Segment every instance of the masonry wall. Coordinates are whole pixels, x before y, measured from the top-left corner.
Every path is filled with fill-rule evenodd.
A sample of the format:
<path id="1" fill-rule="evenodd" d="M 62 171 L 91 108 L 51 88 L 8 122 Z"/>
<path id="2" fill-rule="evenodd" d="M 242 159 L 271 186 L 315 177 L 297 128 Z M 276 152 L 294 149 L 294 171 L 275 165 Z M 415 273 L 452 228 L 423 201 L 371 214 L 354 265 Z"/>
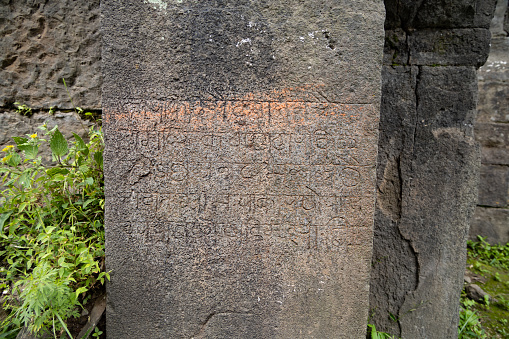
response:
<path id="1" fill-rule="evenodd" d="M 470 229 L 470 238 L 476 241 L 478 235 L 486 237 L 489 242 L 504 244 L 509 242 L 509 32 L 507 21 L 509 11 L 507 0 L 499 0 L 494 18 L 491 25 L 492 38 L 490 54 L 486 64 L 479 69 L 478 76 L 479 86 L 478 114 L 475 125 L 475 131 L 476 139 L 481 143 L 481 162 L 479 190 L 477 205 Z M 504 16 L 506 25 L 504 30 Z"/>
<path id="2" fill-rule="evenodd" d="M 87 122 L 81 122 L 78 115 L 70 111 L 74 105 L 90 111 L 101 112 L 101 88 L 102 84 L 101 67 L 100 0 L 83 1 L 63 0 L 54 1 L 32 0 L 23 1 L 0 1 L 0 79 L 0 148 L 12 142 L 11 137 L 23 135 L 37 131 L 36 127 L 47 121 L 50 126 L 58 125 L 61 131 L 67 136 L 71 136 L 72 132 L 79 133 L 83 136 L 87 134 L 82 125 L 88 126 Z M 32 108 L 33 117 L 21 116 L 15 109 L 15 101 Z M 52 106 L 55 113 L 51 115 L 47 112 Z M 67 83 L 66 90 L 62 78 Z M 45 156 L 51 157 L 46 151 Z"/>

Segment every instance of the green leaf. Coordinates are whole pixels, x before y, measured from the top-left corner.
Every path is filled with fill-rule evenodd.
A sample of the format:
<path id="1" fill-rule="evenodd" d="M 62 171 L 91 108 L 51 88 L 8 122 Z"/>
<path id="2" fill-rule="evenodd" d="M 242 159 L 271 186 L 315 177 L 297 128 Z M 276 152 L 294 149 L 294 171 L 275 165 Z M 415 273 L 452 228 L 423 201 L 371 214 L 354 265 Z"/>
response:
<path id="1" fill-rule="evenodd" d="M 77 149 L 81 151 L 85 149 L 87 149 L 87 147 L 85 143 L 81 137 L 75 133 L 73 133 L 73 135 L 76 141 L 76 145 Z"/>
<path id="2" fill-rule="evenodd" d="M 50 141 L 50 147 L 54 155 L 60 157 L 65 155 L 68 151 L 68 145 L 66 140 L 59 130 L 57 129 L 56 129 Z"/>
<path id="3" fill-rule="evenodd" d="M 21 137 L 12 137 L 13 141 L 14 140 L 18 147 L 21 145 L 25 144 L 28 140 L 27 138 Z"/>
<path id="4" fill-rule="evenodd" d="M 89 290 L 85 287 L 81 287 L 77 289 L 76 292 L 76 297 L 80 296 L 78 295 L 85 292 Z"/>
<path id="5" fill-rule="evenodd" d="M 52 177 L 57 174 L 65 175 L 69 173 L 69 170 L 64 168 L 56 167 L 52 168 L 51 168 L 46 171 L 47 174 Z"/>
<path id="6" fill-rule="evenodd" d="M 92 177 L 88 177 L 85 179 L 85 183 L 88 185 L 93 185 L 94 181 Z"/>
<path id="7" fill-rule="evenodd" d="M 65 177 L 61 174 L 57 174 L 52 177 L 52 181 L 58 182 L 61 181 L 65 181 Z"/>
<path id="8" fill-rule="evenodd" d="M 23 212 L 23 211 L 27 205 L 28 203 L 26 202 L 24 202 L 20 204 L 18 212 L 19 213 Z"/>
<path id="9" fill-rule="evenodd" d="M 92 199 L 87 199 L 83 204 L 83 209 L 85 209 L 88 205 L 89 204 L 97 199 L 90 198 Z"/>
<path id="10" fill-rule="evenodd" d="M 94 158 L 95 160 L 102 169 L 103 165 L 103 153 L 102 151 L 98 151 L 94 153 Z"/>
<path id="11" fill-rule="evenodd" d="M 0 234 L 3 230 L 4 224 L 5 222 L 13 212 L 12 211 L 10 212 L 4 213 L 0 215 Z"/>
<path id="12" fill-rule="evenodd" d="M 37 157 L 39 145 L 32 145 L 26 144 L 24 145 L 18 145 L 18 148 L 23 151 L 24 151 L 26 160 L 27 159 L 33 159 Z"/>
<path id="13" fill-rule="evenodd" d="M 80 167 L 79 165 L 79 170 L 84 173 L 87 173 L 89 171 L 89 167 L 85 165 L 81 165 Z"/>
<path id="14" fill-rule="evenodd" d="M 9 165 L 14 167 L 20 164 L 21 160 L 21 157 L 16 153 L 12 153 L 8 158 L 7 162 Z"/>
<path id="15" fill-rule="evenodd" d="M 26 188 L 30 186 L 30 177 L 29 173 L 25 172 L 19 177 L 18 182 L 21 184 Z"/>

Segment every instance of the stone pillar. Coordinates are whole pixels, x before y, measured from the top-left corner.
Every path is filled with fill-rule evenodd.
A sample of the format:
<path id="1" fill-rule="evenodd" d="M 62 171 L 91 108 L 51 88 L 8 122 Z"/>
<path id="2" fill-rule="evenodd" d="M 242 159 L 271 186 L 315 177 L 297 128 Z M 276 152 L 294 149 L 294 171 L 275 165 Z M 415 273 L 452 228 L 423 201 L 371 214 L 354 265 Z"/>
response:
<path id="1" fill-rule="evenodd" d="M 466 258 L 466 242 L 470 221 L 476 203 L 479 165 L 479 147 L 474 139 L 473 126 L 476 113 L 477 82 L 476 69 L 484 63 L 488 55 L 490 36 L 489 27 L 496 0 L 460 0 L 446 1 L 434 0 L 407 2 L 386 0 L 387 15 L 384 57 L 380 138 L 377 174 L 377 204 L 375 214 L 375 227 L 373 265 L 370 296 L 371 320 L 380 329 L 402 338 L 457 338 L 460 291 L 462 287 Z"/>
<path id="2" fill-rule="evenodd" d="M 106 260 L 112 279 L 108 287 L 107 334 L 111 338 L 364 338 L 368 311 L 368 294 L 371 260 L 376 156 L 377 151 L 384 10 L 381 1 L 207 1 L 103 0 L 103 115 L 106 140 L 105 160 L 106 196 Z"/>

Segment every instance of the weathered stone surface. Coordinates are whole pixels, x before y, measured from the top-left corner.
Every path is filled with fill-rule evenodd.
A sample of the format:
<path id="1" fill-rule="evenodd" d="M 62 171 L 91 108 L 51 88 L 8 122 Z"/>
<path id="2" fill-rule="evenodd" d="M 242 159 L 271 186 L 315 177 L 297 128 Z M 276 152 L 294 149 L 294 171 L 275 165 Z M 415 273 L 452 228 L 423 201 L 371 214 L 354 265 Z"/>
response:
<path id="1" fill-rule="evenodd" d="M 500 83 L 485 81 L 480 81 L 479 88 L 478 117 L 477 122 L 482 123 L 509 123 L 509 81 L 505 83 Z M 506 73 L 509 77 L 509 72 Z"/>
<path id="2" fill-rule="evenodd" d="M 509 124 L 485 123 L 477 123 L 475 126 L 475 130 L 476 138 L 482 146 L 494 148 L 494 147 L 503 149 L 508 145 L 509 139 Z"/>
<path id="3" fill-rule="evenodd" d="M 372 320 L 378 329 L 395 335 L 400 332 L 399 324 L 390 319 L 388 315 L 393 314 L 397 316 L 408 292 L 416 289 L 418 281 L 417 276 L 418 264 L 416 255 L 410 241 L 405 239 L 400 229 L 400 223 L 402 210 L 403 166 L 411 151 L 411 145 L 407 144 L 412 140 L 415 132 L 416 116 L 416 98 L 415 94 L 416 80 L 419 71 L 417 67 L 384 67 L 382 75 L 383 82 L 382 87 L 383 92 L 381 112 L 390 112 L 390 114 L 381 114 L 379 149 L 377 165 L 377 201 L 375 219 L 372 277 L 370 288 L 370 306 L 372 314 Z"/>
<path id="4" fill-rule="evenodd" d="M 505 166 L 482 165 L 480 173 L 480 181 L 478 199 L 478 205 L 496 207 L 506 207 L 509 202 L 509 168 Z"/>
<path id="5" fill-rule="evenodd" d="M 476 82 L 475 69 L 487 58 L 489 43 L 488 27 L 496 4 L 495 0 L 410 1 L 386 0 L 386 36 L 384 56 L 383 87 L 377 179 L 378 194 L 375 215 L 375 227 L 373 267 L 370 289 L 370 304 L 373 314 L 371 320 L 377 328 L 403 338 L 455 338 L 459 300 L 466 256 L 465 243 L 470 219 L 477 196 L 479 149 L 473 137 L 476 96 Z M 398 321 L 391 320 L 390 314 Z"/>
<path id="6" fill-rule="evenodd" d="M 499 208 L 489 208 L 478 206 L 477 205 L 470 229 L 470 240 L 478 241 L 477 235 L 484 236 L 490 244 L 499 244 L 503 245 L 509 242 L 509 209 Z"/>
<path id="7" fill-rule="evenodd" d="M 449 34 L 445 26 L 439 30 L 408 30 L 405 28 L 386 33 L 385 56 L 384 61 L 381 116 L 377 180 L 378 193 L 377 197 L 372 278 L 370 288 L 370 304 L 373 314 L 372 320 L 379 329 L 404 338 L 453 338 L 457 336 L 458 308 L 466 257 L 465 245 L 469 222 L 476 201 L 477 173 L 479 166 L 479 149 L 473 137 L 476 97 L 476 66 L 480 60 L 461 54 L 472 52 L 464 47 L 468 38 L 462 40 L 455 55 L 445 55 L 434 49 L 436 34 L 445 33 L 458 38 L 458 31 L 473 38 L 472 30 L 455 29 Z M 386 8 L 403 8 L 405 3 L 386 1 Z M 409 56 L 408 61 L 401 59 L 407 66 L 395 66 L 400 55 Z M 475 50 L 476 55 L 487 56 L 487 50 Z M 480 41 L 478 46 L 487 48 L 487 41 Z"/>
<path id="8" fill-rule="evenodd" d="M 466 285 L 465 289 L 467 296 L 471 299 L 481 303 L 485 303 L 486 299 L 484 298 L 490 298 L 489 294 L 487 293 L 483 290 L 476 284 L 471 284 L 467 286 Z"/>
<path id="9" fill-rule="evenodd" d="M 386 29 L 399 28 L 415 28 L 419 29 L 428 28 L 489 28 L 494 9 L 496 4 L 496 0 L 451 0 L 446 3 L 441 0 L 386 0 L 385 2 L 387 13 L 387 18 L 385 24 Z"/>
<path id="10" fill-rule="evenodd" d="M 104 38 L 104 119 L 107 144 L 105 149 L 107 265 L 113 274 L 108 289 L 108 338 L 364 338 L 366 325 L 371 251 L 380 76 L 383 40 L 383 4 L 379 1 L 250 1 L 188 1 L 184 3 L 115 1 L 102 2 Z"/>
<path id="11" fill-rule="evenodd" d="M 405 31 L 401 29 L 386 30 L 386 37 L 384 49 L 384 64 L 393 66 L 402 65 L 452 66 L 470 65 L 478 67 L 486 62 L 488 55 L 490 36 L 490 30 L 482 28 L 475 28 L 471 29 L 432 29 Z"/>
<path id="12" fill-rule="evenodd" d="M 479 200 L 475 215 L 470 231 L 470 238 L 476 241 L 478 235 L 487 237 L 489 242 L 496 243 L 506 243 L 509 239 L 509 225 L 507 218 L 507 210 L 500 207 L 507 206 L 508 193 L 509 151 L 509 109 L 509 39 L 503 29 L 504 14 L 508 8 L 507 0 L 499 0 L 490 30 L 493 36 L 489 58 L 485 65 L 479 69 L 478 77 L 479 81 L 479 97 L 478 108 L 479 112 L 475 126 L 476 139 L 482 144 L 482 167 L 479 188 Z"/>
<path id="13" fill-rule="evenodd" d="M 505 15 L 508 10 L 508 4 L 507 0 L 497 0 L 496 8 L 495 11 L 494 16 L 491 22 L 490 28 L 491 34 L 492 32 L 492 37 L 496 38 L 501 37 L 506 37 L 508 34 L 504 30 L 504 25 Z"/>
<path id="14" fill-rule="evenodd" d="M 472 65 L 478 67 L 485 63 L 488 56 L 490 37 L 490 33 L 489 29 L 476 28 L 474 29 L 422 30 L 413 31 L 408 37 L 408 42 L 410 53 L 410 58 L 409 63 L 416 65 L 445 65 L 452 66 L 457 65 L 461 66 L 468 65 Z"/>
<path id="15" fill-rule="evenodd" d="M 503 28 L 505 32 L 509 35 L 509 7 L 508 7 L 505 14 L 504 19 Z"/>
<path id="16" fill-rule="evenodd" d="M 492 19 L 496 4 L 496 0 L 453 0 L 445 3 L 441 0 L 435 0 L 415 1 L 403 0 L 412 4 L 417 3 L 418 9 L 413 23 L 413 27 L 418 28 L 428 28 L 432 27 L 439 28 L 489 28 Z"/>
<path id="17" fill-rule="evenodd" d="M 485 237 L 488 242 L 493 244 L 497 243 L 502 245 L 509 242 L 509 230 L 507 226 L 509 223 L 509 210 L 500 208 L 488 208 L 477 206 L 472 222 L 470 234 L 470 239 L 478 242 L 477 235 Z"/>
<path id="18" fill-rule="evenodd" d="M 384 57 L 383 61 L 384 65 L 391 65 L 396 66 L 407 65 L 409 61 L 409 54 L 410 52 L 408 48 L 407 37 L 406 32 L 402 29 L 396 29 L 392 30 L 386 30 L 385 32 Z"/>
<path id="19" fill-rule="evenodd" d="M 96 300 L 88 318 L 86 325 L 82 328 L 77 337 L 77 338 L 82 339 L 88 339 L 92 334 L 95 328 L 99 322 L 106 308 L 106 297 L 107 296 L 103 295 Z"/>
<path id="20" fill-rule="evenodd" d="M 499 148 L 483 147 L 481 154 L 481 161 L 483 164 L 502 165 L 509 165 L 509 148 L 505 147 L 503 148 Z"/>
<path id="21" fill-rule="evenodd" d="M 54 106 L 61 108 L 72 108 L 69 97 L 61 80 L 65 78 L 75 104 L 81 107 L 99 109 L 101 105 L 101 41 L 99 29 L 99 0 L 86 1 L 54 0 L 48 1 L 36 0 L 23 2 L 1 1 L 0 6 L 0 66 L 0 106 L 8 105 L 17 101 L 35 108 L 47 108 Z"/>

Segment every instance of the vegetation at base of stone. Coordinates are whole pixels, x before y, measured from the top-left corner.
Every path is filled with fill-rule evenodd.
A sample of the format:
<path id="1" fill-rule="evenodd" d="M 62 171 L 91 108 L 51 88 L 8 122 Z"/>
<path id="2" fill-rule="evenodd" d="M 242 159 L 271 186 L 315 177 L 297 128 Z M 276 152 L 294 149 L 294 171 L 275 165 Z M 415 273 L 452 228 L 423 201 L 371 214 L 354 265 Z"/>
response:
<path id="1" fill-rule="evenodd" d="M 4 156 L 0 163 L 1 189 L 0 202 L 0 283 L 3 290 L 3 304 L 7 313 L 0 329 L 0 338 L 8 338 L 23 326 L 32 332 L 48 331 L 56 338 L 69 333 L 65 320 L 79 315 L 81 305 L 85 304 L 90 296 L 87 292 L 103 284 L 110 277 L 104 270 L 104 222 L 103 159 L 102 155 L 104 144 L 101 128 L 96 126 L 88 130 L 89 143 L 74 133 L 74 140 L 69 142 L 56 127 L 51 129 L 44 125 L 40 127 L 43 136 L 36 133 L 22 137 L 13 137 L 15 144 L 3 148 Z M 38 154 L 44 144 L 49 145 L 54 161 L 53 165 L 45 165 Z"/>
<path id="2" fill-rule="evenodd" d="M 459 338 L 509 338 L 509 243 L 505 245 L 491 245 L 480 236 L 478 242 L 468 241 L 468 249 L 467 270 L 465 274 L 465 288 L 461 295 L 460 316 L 460 322 L 458 330 Z"/>
<path id="3" fill-rule="evenodd" d="M 368 324 L 368 338 L 371 339 L 396 339 L 395 337 L 390 335 L 390 334 L 383 332 L 381 332 L 377 331 L 375 325 L 371 324 Z"/>
<path id="4" fill-rule="evenodd" d="M 479 315 L 476 310 L 471 308 L 477 303 L 474 301 L 469 299 L 462 295 L 460 310 L 460 317 L 458 331 L 458 339 L 467 338 L 486 338 L 486 334 L 484 330 L 481 326 Z"/>
<path id="5" fill-rule="evenodd" d="M 491 266 L 509 270 L 509 243 L 504 246 L 500 245 L 491 245 L 482 237 L 478 236 L 479 242 L 468 241 L 468 250 L 469 256 L 476 260 L 478 262 L 490 265 Z"/>

